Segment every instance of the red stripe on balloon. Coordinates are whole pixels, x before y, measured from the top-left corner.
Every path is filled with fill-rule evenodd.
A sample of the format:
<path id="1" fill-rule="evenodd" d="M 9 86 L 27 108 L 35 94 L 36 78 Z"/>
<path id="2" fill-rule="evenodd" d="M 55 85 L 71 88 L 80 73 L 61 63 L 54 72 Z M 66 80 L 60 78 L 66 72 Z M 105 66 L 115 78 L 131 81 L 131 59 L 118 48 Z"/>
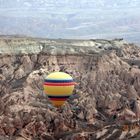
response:
<path id="1" fill-rule="evenodd" d="M 75 82 L 65 83 L 49 83 L 45 82 L 44 85 L 53 86 L 68 86 L 75 85 Z"/>

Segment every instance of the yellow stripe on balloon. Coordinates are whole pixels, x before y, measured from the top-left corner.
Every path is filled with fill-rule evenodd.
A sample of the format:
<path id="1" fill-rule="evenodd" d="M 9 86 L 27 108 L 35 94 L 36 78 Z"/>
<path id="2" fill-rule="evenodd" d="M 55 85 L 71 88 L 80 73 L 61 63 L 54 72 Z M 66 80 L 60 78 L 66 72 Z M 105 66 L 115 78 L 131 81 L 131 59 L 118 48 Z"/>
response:
<path id="1" fill-rule="evenodd" d="M 58 80 L 56 79 L 60 80 L 63 79 L 61 80 L 68 79 L 72 79 L 72 77 L 70 75 L 63 72 L 55 72 L 50 74 L 47 76 L 47 80 L 48 79 L 52 80 L 51 79 L 55 80 L 53 79 Z"/>
<path id="2" fill-rule="evenodd" d="M 54 94 L 48 93 L 45 91 L 43 92 L 49 96 L 69 96 L 73 94 L 71 93 L 59 94 L 58 93 Z"/>
<path id="3" fill-rule="evenodd" d="M 66 95 L 71 95 L 74 88 L 74 85 L 70 86 L 55 86 L 51 87 L 53 86 L 44 85 L 44 91 L 46 94 L 53 95 L 63 95 L 68 96 Z"/>

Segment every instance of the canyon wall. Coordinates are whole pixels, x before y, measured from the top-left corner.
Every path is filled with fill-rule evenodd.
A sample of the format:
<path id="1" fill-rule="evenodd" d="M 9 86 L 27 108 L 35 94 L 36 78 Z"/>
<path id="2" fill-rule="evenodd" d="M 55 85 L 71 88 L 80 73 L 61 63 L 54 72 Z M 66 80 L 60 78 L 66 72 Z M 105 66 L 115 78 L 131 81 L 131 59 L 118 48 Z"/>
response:
<path id="1" fill-rule="evenodd" d="M 109 40 L 61 40 L 63 39 L 56 40 L 28 38 L 4 37 L 0 37 L 0 109 L 0 135 L 2 139 L 33 140 L 40 139 L 38 140 L 61 139 L 71 140 L 102 139 L 108 140 L 117 139 L 125 139 L 134 137 L 138 137 L 140 130 L 136 122 L 140 117 L 140 48 L 132 44 L 130 44 L 121 39 Z M 62 71 L 70 74 L 78 84 L 75 88 L 73 95 L 68 100 L 62 108 L 58 109 L 52 106 L 47 97 L 43 92 L 43 82 L 46 75 L 54 71 Z M 126 126 L 133 129 L 123 129 Z"/>

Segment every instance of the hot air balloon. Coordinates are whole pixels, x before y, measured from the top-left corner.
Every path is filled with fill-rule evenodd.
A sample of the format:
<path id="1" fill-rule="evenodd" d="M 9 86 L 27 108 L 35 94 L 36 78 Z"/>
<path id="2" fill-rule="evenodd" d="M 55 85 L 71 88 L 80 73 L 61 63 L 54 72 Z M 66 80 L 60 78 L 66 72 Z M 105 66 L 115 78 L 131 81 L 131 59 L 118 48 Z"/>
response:
<path id="1" fill-rule="evenodd" d="M 73 80 L 73 79 L 69 74 L 62 72 L 54 72 L 50 74 L 45 78 L 44 85 L 44 91 L 47 95 L 51 102 L 55 107 L 61 107 L 70 96 L 72 94 L 74 87 L 75 83 L 76 84 Z"/>

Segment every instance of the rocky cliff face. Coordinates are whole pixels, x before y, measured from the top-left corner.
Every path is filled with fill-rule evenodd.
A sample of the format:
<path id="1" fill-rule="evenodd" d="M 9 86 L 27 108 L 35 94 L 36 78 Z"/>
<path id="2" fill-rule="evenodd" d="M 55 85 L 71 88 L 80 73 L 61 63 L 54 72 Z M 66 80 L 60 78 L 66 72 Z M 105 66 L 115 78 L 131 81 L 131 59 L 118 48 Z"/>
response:
<path id="1" fill-rule="evenodd" d="M 113 140 L 133 138 L 138 136 L 140 132 L 139 124 L 137 122 L 140 117 L 140 48 L 133 44 L 129 44 L 121 39 L 108 41 L 109 40 L 50 40 L 44 39 L 22 38 L 1 37 L 0 42 L 0 133 L 1 139 L 26 140 L 56 140 L 60 139 L 69 140 L 85 140 L 96 139 Z M 78 84 L 73 94 L 61 109 L 57 109 L 52 106 L 47 97 L 43 92 L 43 80 L 46 75 L 53 71 L 63 71 L 68 73 L 73 76 L 75 80 Z"/>

